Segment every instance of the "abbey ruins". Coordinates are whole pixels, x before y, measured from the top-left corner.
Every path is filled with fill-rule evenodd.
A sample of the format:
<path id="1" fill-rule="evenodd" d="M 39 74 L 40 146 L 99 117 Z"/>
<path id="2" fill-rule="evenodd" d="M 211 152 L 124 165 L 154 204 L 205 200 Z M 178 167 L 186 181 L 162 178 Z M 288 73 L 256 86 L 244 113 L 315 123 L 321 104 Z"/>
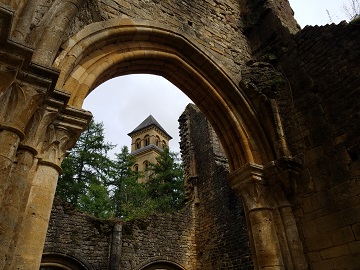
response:
<path id="1" fill-rule="evenodd" d="M 84 261 L 69 249 L 67 254 L 44 244 L 49 227 L 48 240 L 51 235 L 50 216 L 61 162 L 91 118 L 91 113 L 82 109 L 82 104 L 87 95 L 102 82 L 120 75 L 142 73 L 156 74 L 166 78 L 190 97 L 212 126 L 217 137 L 208 135 L 208 142 L 202 150 L 214 156 L 211 166 L 196 158 L 197 144 L 182 145 L 187 168 L 188 210 L 174 215 L 127 225 L 94 223 L 96 234 L 103 233 L 109 237 L 108 258 L 114 258 L 103 263 L 110 269 L 306 269 L 360 269 L 360 101 L 360 28 L 359 21 L 299 29 L 287 0 L 202 0 L 138 0 L 0 0 L 0 246 L 0 269 L 39 269 L 41 262 L 62 269 L 101 269 L 103 254 L 93 254 L 91 260 Z M 223 180 L 205 186 L 202 181 L 210 177 L 225 176 Z M 201 214 L 205 200 L 218 202 L 205 214 Z M 169 230 L 156 233 L 156 223 Z M 64 213 L 69 210 L 55 204 L 54 209 Z M 162 247 L 163 241 L 175 246 Z M 226 158 L 216 152 L 220 147 Z M 67 265 L 63 258 L 73 258 Z M 185 115 L 182 124 L 190 123 Z"/>

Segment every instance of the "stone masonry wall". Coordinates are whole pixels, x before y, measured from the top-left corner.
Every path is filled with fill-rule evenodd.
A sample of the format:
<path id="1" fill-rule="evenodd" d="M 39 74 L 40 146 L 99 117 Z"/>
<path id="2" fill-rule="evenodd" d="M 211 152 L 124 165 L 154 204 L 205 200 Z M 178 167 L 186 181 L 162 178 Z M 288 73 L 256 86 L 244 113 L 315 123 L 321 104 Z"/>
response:
<path id="1" fill-rule="evenodd" d="M 305 249 L 313 269 L 360 269 L 360 263 L 360 149 L 360 65 L 360 49 L 358 45 L 360 41 L 360 26 L 358 22 L 349 24 L 329 25 L 322 27 L 307 27 L 295 36 L 293 48 L 281 59 L 283 68 L 287 70 L 287 75 L 291 85 L 295 112 L 298 120 L 302 136 L 291 133 L 290 139 L 293 143 L 292 148 L 302 149 L 303 160 L 304 164 L 303 179 L 294 198 L 296 213 L 304 237 Z M 296 64 L 297 71 L 293 72 Z"/>
<path id="2" fill-rule="evenodd" d="M 220 143 L 209 123 L 199 110 L 193 105 L 189 105 L 186 110 L 180 118 L 182 156 L 184 160 L 186 179 L 191 178 L 196 170 L 196 176 L 192 178 L 192 182 L 187 181 L 185 185 L 189 186 L 191 182 L 190 193 L 186 207 L 180 211 L 173 214 L 156 215 L 128 222 L 100 221 L 76 210 L 69 205 L 56 200 L 54 204 L 46 240 L 44 252 L 70 255 L 93 269 L 123 269 L 127 270 L 138 269 L 155 262 L 162 261 L 168 261 L 181 266 L 188 270 L 213 269 L 221 270 L 242 269 L 253 269 L 246 222 L 241 199 L 237 197 L 227 184 L 226 179 L 229 173 L 225 156 Z"/>
<path id="3" fill-rule="evenodd" d="M 173 262 L 183 267 L 188 270 L 195 269 L 196 262 L 195 251 L 195 228 L 191 213 L 190 206 L 176 213 L 172 214 L 155 215 L 144 219 L 131 221 L 123 224 L 122 233 L 122 242 L 120 264 L 123 270 L 141 269 L 141 267 L 156 261 L 168 261 Z"/>
<path id="4" fill-rule="evenodd" d="M 197 269 L 253 269 L 250 252 L 248 233 L 241 199 L 235 195 L 227 183 L 226 180 L 229 173 L 225 156 L 220 143 L 215 133 L 209 123 L 204 116 L 195 106 L 190 104 L 180 118 L 181 152 L 185 167 L 189 168 L 191 173 L 187 175 L 186 188 L 188 192 L 188 199 L 195 204 L 195 212 L 197 228 L 196 233 L 197 265 Z"/>
<path id="5" fill-rule="evenodd" d="M 292 37 L 285 28 L 267 34 L 269 39 L 257 38 L 256 31 L 250 31 L 249 36 L 252 44 L 256 44 L 257 61 L 249 62 L 243 73 L 243 83 L 261 115 L 261 100 L 268 98 L 277 100 L 289 149 L 291 155 L 302 161 L 303 167 L 300 180 L 295 183 L 294 190 L 288 192 L 289 198 L 294 204 L 296 217 L 303 240 L 305 252 L 311 269 L 360 269 L 360 203 L 359 199 L 360 189 L 359 181 L 360 169 L 360 107 L 359 103 L 360 89 L 360 49 L 358 45 L 360 41 L 360 32 L 359 21 L 346 24 L 306 27 Z M 271 25 L 268 20 L 262 23 Z M 264 128 L 270 130 L 265 122 Z"/>
<path id="6" fill-rule="evenodd" d="M 128 18 L 143 21 L 147 21 L 152 24 L 171 28 L 180 33 L 199 45 L 204 50 L 214 57 L 216 62 L 226 70 L 229 70 L 235 80 L 240 80 L 240 68 L 250 57 L 251 52 L 246 39 L 242 33 L 243 23 L 241 14 L 246 11 L 246 6 L 242 5 L 241 1 L 233 0 L 218 1 L 212 0 L 187 0 L 181 1 L 171 0 L 161 1 L 157 0 L 143 1 L 117 0 L 109 0 L 95 1 L 85 0 L 81 6 L 78 6 L 78 11 L 69 28 L 65 31 L 62 44 L 71 36 L 77 33 L 87 25 L 94 22 L 107 20 L 115 18 Z M 51 16 L 56 17 L 61 7 L 56 1 L 40 0 L 36 8 L 30 33 L 26 38 L 26 42 L 36 47 L 38 36 L 47 26 L 46 22 Z"/>
<path id="7" fill-rule="evenodd" d="M 113 226 L 114 222 L 107 222 L 99 220 L 77 210 L 71 205 L 64 203 L 57 199 L 55 199 L 53 206 L 45 244 L 44 253 L 68 255 L 80 261 L 85 265 L 89 265 L 93 269 L 109 269 L 109 260 Z"/>
<path id="8" fill-rule="evenodd" d="M 56 199 L 54 203 L 46 239 L 44 253 L 51 254 L 61 254 L 75 259 L 81 262 L 90 269 L 99 270 L 120 268 L 125 270 L 140 269 L 144 266 L 156 261 L 167 261 L 175 263 L 189 270 L 194 269 L 196 257 L 194 251 L 194 245 L 195 227 L 192 218 L 189 206 L 177 213 L 162 215 L 157 215 L 142 219 L 129 222 L 116 222 L 111 220 L 105 221 L 99 220 L 77 210 L 70 205 L 62 202 Z M 120 232 L 114 232 L 116 223 L 120 228 Z"/>

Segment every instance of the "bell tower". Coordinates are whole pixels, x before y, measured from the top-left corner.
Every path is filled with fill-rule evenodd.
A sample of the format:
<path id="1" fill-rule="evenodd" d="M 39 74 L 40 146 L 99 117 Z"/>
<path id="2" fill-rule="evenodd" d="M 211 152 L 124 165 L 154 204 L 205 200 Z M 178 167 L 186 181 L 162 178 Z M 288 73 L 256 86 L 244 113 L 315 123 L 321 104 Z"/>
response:
<path id="1" fill-rule="evenodd" d="M 149 163 L 156 163 L 156 158 L 161 152 L 165 148 L 169 146 L 169 142 L 172 138 L 157 121 L 151 114 L 139 125 L 131 132 L 127 134 L 132 138 L 131 149 L 131 155 L 135 156 L 137 161 L 132 170 L 144 172 L 144 177 L 138 180 L 141 182 L 146 182 L 149 177 L 149 172 L 146 172 L 146 169 Z"/>

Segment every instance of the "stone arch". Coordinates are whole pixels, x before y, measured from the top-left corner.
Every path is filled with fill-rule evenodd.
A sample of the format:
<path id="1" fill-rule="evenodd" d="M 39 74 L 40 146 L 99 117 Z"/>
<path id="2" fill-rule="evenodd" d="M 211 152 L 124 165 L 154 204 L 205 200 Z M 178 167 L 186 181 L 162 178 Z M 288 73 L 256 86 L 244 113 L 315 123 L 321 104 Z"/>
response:
<path id="1" fill-rule="evenodd" d="M 265 164 L 274 159 L 274 151 L 251 105 L 242 91 L 228 76 L 225 69 L 212 60 L 210 53 L 205 53 L 196 42 L 170 28 L 154 25 L 141 21 L 126 19 L 115 19 L 105 22 L 91 24 L 70 39 L 64 50 L 55 61 L 54 66 L 61 70 L 57 88 L 70 93 L 69 105 L 81 108 L 83 102 L 86 97 L 96 86 L 109 79 L 121 75 L 147 73 L 163 76 L 179 88 L 190 97 L 210 121 L 219 137 L 229 160 L 230 170 L 235 170 L 248 163 Z"/>
<path id="2" fill-rule="evenodd" d="M 47 253 L 44 253 L 41 260 L 41 267 L 50 267 L 55 269 L 72 270 L 92 270 L 93 268 L 83 261 L 76 257 L 64 253 L 51 252 Z"/>
<path id="3" fill-rule="evenodd" d="M 0 149 L 2 155 L 1 166 L 6 169 L 0 175 L 0 196 L 7 196 L 4 201 L 14 201 L 3 213 L 0 222 L 6 231 L 6 239 L 0 243 L 0 249 L 5 251 L 5 257 L 9 257 L 10 268 L 21 266 L 27 269 L 38 269 L 51 206 L 61 162 L 91 117 L 90 113 L 81 110 L 83 100 L 97 85 L 116 76 L 138 73 L 148 73 L 162 76 L 177 86 L 193 100 L 213 126 L 225 150 L 232 173 L 229 178 L 231 185 L 243 196 L 247 209 L 247 215 L 251 229 L 252 244 L 256 268 L 267 268 L 272 269 L 287 268 L 307 269 L 291 206 L 284 194 L 282 184 L 289 186 L 293 184 L 292 173 L 297 171 L 297 164 L 287 157 L 283 159 L 275 155 L 275 140 L 266 134 L 255 110 L 240 87 L 235 82 L 236 74 L 227 72 L 227 68 L 216 62 L 210 50 L 202 47 L 200 43 L 175 29 L 142 21 L 127 19 L 114 19 L 89 25 L 64 43 L 63 50 L 54 62 L 54 67 L 60 70 L 59 80 L 55 71 L 48 68 L 59 49 L 61 37 L 71 20 L 64 25 L 57 25 L 57 21 L 46 28 L 35 51 L 10 41 L 0 41 L 9 57 L 2 66 L 1 72 L 9 65 L 14 72 L 0 75 L 6 81 L 25 83 L 27 91 L 16 85 L 16 94 L 6 82 L 1 91 L 7 94 L 1 97 L 19 97 L 16 107 L 11 106 L 13 99 L 8 99 L 5 108 L 12 107 L 11 111 L 1 110 L 2 122 L 4 147 Z M 2 11 L 1 18 L 4 26 L 11 26 L 9 12 Z M 0 27 L 0 37 L 8 36 L 10 27 Z M 20 220 L 22 228 L 17 231 L 18 226 L 8 227 L 9 219 L 13 224 Z M 17 161 L 23 152 L 27 165 Z M 64 16 L 70 17 L 77 12 L 69 10 Z M 222 59 L 224 66 L 229 59 L 225 55 Z M 5 190 L 15 190 L 19 192 L 15 195 Z M 0 268 L 6 261 L 0 257 Z M 46 42 L 54 38 L 56 42 Z M 278 224 L 288 224 L 285 228 Z M 12 200 L 16 197 L 25 199 Z M 20 61 L 17 54 L 21 55 Z"/>
<path id="4" fill-rule="evenodd" d="M 136 269 L 141 270 L 155 270 L 159 269 L 164 270 L 184 270 L 186 269 L 179 264 L 173 261 L 167 260 L 158 259 L 156 260 L 152 260 L 143 264 L 143 265 Z"/>

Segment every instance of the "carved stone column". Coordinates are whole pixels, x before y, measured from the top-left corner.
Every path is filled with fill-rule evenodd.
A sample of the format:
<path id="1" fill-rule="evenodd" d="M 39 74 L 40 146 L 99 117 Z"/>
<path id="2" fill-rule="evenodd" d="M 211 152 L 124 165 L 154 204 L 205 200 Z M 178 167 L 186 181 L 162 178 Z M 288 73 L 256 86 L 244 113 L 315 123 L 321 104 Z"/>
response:
<path id="1" fill-rule="evenodd" d="M 11 165 L 15 158 L 15 154 L 19 143 L 24 137 L 24 131 L 25 127 L 40 103 L 44 99 L 46 90 L 32 85 L 17 78 L 17 69 L 0 72 L 1 83 L 0 81 L 0 103 L 2 104 L 0 107 L 0 160 L 0 178 L 0 203 L 2 200 L 9 176 L 10 170 L 9 166 Z"/>
<path id="2" fill-rule="evenodd" d="M 62 38 L 66 30 L 73 21 L 75 16 L 79 11 L 81 7 L 85 2 L 84 0 L 55 0 L 50 9 L 43 19 L 37 30 L 32 33 L 30 40 L 33 41 L 36 49 L 33 56 L 33 61 L 37 63 L 41 64 L 45 66 L 50 66 L 54 60 L 59 47 L 60 47 L 62 42 Z"/>
<path id="3" fill-rule="evenodd" d="M 54 120 L 62 106 L 61 102 L 58 102 L 54 108 L 48 104 L 47 104 L 36 112 L 30 121 L 25 131 L 25 139 L 20 143 L 12 169 L 9 177 L 10 179 L 6 188 L 4 198 L 1 206 L 2 214 L 0 217 L 0 224 L 7 224 L 3 231 L 3 242 L 9 249 L 3 253 L 6 255 L 6 266 L 11 262 L 15 241 L 18 236 L 18 232 L 23 216 L 35 171 L 38 165 L 38 160 L 36 157 L 39 151 L 39 147 L 42 143 L 44 131 L 49 124 Z"/>
<path id="4" fill-rule="evenodd" d="M 0 267 L 4 265 L 7 251 L 11 243 L 12 233 L 14 230 L 17 219 L 17 215 L 15 209 L 19 209 L 18 205 L 22 200 L 22 194 L 24 187 L 22 183 L 14 181 L 12 175 L 12 171 L 15 166 L 19 165 L 19 170 L 15 171 L 18 175 L 24 173 L 23 166 L 31 166 L 31 155 L 24 152 L 18 152 L 18 147 L 20 142 L 24 137 L 24 131 L 25 127 L 43 99 L 45 98 L 46 88 L 40 85 L 33 85 L 34 81 L 29 82 L 32 78 L 18 74 L 18 70 L 9 69 L 9 66 L 2 65 L 3 70 L 0 74 L 0 149 L 0 206 L 1 210 L 0 219 Z"/>
<path id="5" fill-rule="evenodd" d="M 10 29 L 12 29 L 13 11 L 0 3 L 0 120 L 0 265 L 0 269 L 39 269 L 43 246 L 53 199 L 61 162 L 66 151 L 75 141 L 91 118 L 91 114 L 83 111 L 64 107 L 69 98 L 66 94 L 53 90 L 58 77 L 58 72 L 49 68 L 40 66 L 31 62 L 33 51 L 29 48 L 10 39 Z M 8 1 L 8 3 L 18 2 L 22 5 L 26 1 Z"/>
<path id="6" fill-rule="evenodd" d="M 52 123 L 45 125 L 50 117 L 51 119 L 51 113 L 45 114 L 42 123 L 34 135 L 38 137 L 40 152 L 38 156 L 38 162 L 37 166 L 26 203 L 21 224 L 18 228 L 14 246 L 12 262 L 9 267 L 4 269 L 39 269 L 40 265 L 42 252 L 44 244 L 53 201 L 59 174 L 62 171 L 60 166 L 67 150 L 73 146 L 76 140 L 91 118 L 91 114 L 83 111 L 68 108 L 64 114 L 57 115 L 56 119 Z M 43 127 L 46 129 L 41 132 Z"/>
<path id="7" fill-rule="evenodd" d="M 286 269 L 283 259 L 279 240 L 277 234 L 275 218 L 273 214 L 273 210 L 275 207 L 275 203 L 272 191 L 267 185 L 264 178 L 263 166 L 252 164 L 248 164 L 231 174 L 229 180 L 233 189 L 239 193 L 243 197 L 251 231 L 250 234 L 252 238 L 254 264 L 256 269 Z"/>
<path id="8" fill-rule="evenodd" d="M 291 158 L 285 157 L 264 166 L 266 167 L 255 164 L 248 164 L 244 166 L 230 175 L 229 180 L 232 187 L 243 197 L 250 228 L 250 233 L 252 240 L 254 264 L 256 269 L 290 269 L 303 270 L 308 269 L 302 245 L 294 216 L 292 212 L 292 207 L 288 200 L 286 195 L 292 191 L 296 182 L 295 176 L 299 172 L 300 164 Z"/>
<path id="9" fill-rule="evenodd" d="M 281 223 L 279 227 L 283 228 L 281 232 L 284 237 L 282 244 L 283 253 L 286 260 L 292 267 L 291 269 L 302 270 L 308 269 L 308 267 L 304 253 L 302 242 L 300 238 L 295 218 L 293 214 L 293 210 L 292 206 L 287 198 L 287 195 L 293 195 L 296 189 L 296 183 L 299 177 L 301 166 L 300 162 L 291 157 L 283 157 L 271 163 L 264 167 L 266 178 L 272 187 L 273 187 L 277 206 L 277 210 Z"/>

